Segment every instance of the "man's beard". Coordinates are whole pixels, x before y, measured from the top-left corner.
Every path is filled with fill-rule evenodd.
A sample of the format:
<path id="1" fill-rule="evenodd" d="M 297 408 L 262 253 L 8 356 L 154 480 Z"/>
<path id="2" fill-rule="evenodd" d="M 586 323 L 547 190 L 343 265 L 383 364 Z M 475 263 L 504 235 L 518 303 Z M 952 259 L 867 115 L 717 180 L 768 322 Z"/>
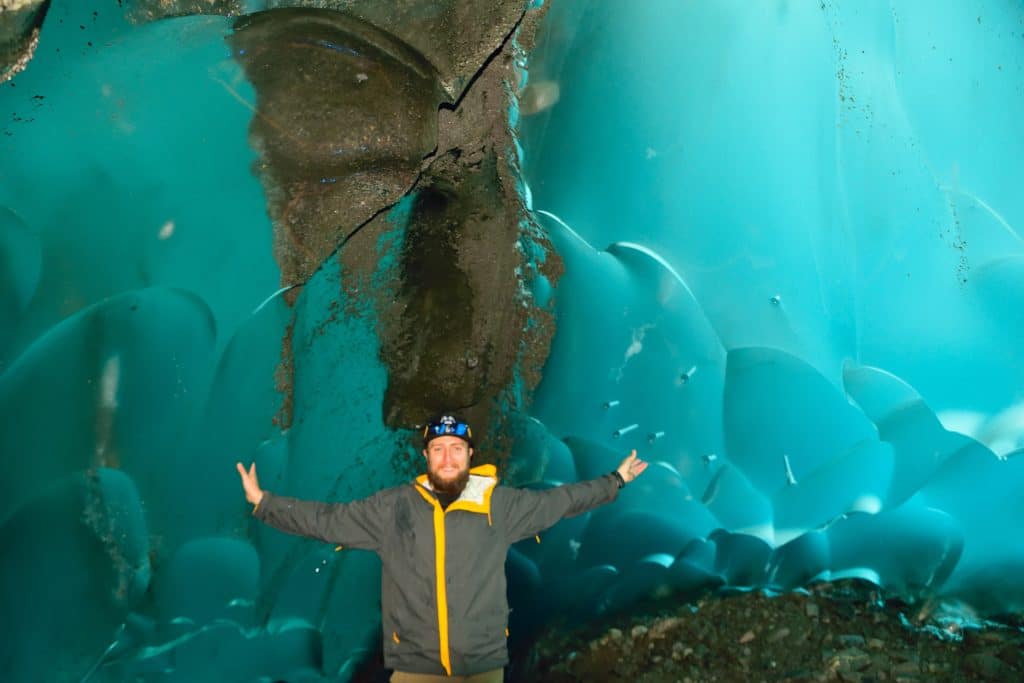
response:
<path id="1" fill-rule="evenodd" d="M 442 479 L 432 471 L 428 469 L 427 476 L 432 488 L 435 492 L 458 496 L 464 489 L 467 484 L 470 474 L 468 467 L 463 470 L 453 479 L 446 481 Z"/>

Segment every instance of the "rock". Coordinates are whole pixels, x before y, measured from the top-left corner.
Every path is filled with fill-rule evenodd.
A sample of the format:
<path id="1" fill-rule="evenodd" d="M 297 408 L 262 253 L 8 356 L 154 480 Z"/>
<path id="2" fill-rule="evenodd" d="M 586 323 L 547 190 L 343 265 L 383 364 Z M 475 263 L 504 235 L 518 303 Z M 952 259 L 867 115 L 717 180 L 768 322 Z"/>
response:
<path id="1" fill-rule="evenodd" d="M 984 680 L 1009 680 L 1008 675 L 1012 673 L 1010 668 L 1003 661 L 988 653 L 973 653 L 966 656 L 963 661 L 964 670 L 972 672 Z"/>
<path id="2" fill-rule="evenodd" d="M 612 640 L 620 641 L 623 637 L 623 633 L 620 629 L 616 628 L 611 628 L 608 633 Z"/>
<path id="3" fill-rule="evenodd" d="M 755 635 L 753 631 L 748 630 L 739 638 L 739 643 L 743 644 L 751 642 L 755 639 Z"/>
<path id="4" fill-rule="evenodd" d="M 870 638 L 866 640 L 866 644 L 869 649 L 878 650 L 884 649 L 885 645 L 884 641 L 878 638 Z"/>
<path id="5" fill-rule="evenodd" d="M 654 623 L 649 632 L 649 636 L 652 638 L 663 638 L 669 631 L 674 630 L 682 624 L 682 619 L 675 617 L 663 619 Z"/>
<path id="6" fill-rule="evenodd" d="M 805 607 L 805 612 L 808 617 L 813 618 L 818 618 L 820 611 L 818 605 L 814 603 L 808 602 Z"/>
<path id="7" fill-rule="evenodd" d="M 890 666 L 891 662 L 886 652 L 881 653 L 877 652 L 871 655 L 872 659 L 872 663 L 871 665 L 874 670 L 879 671 L 888 670 Z"/>
<path id="8" fill-rule="evenodd" d="M 830 667 L 842 672 L 854 672 L 859 671 L 871 663 L 871 657 L 865 652 L 857 648 L 851 647 L 835 653 L 830 661 Z"/>
<path id="9" fill-rule="evenodd" d="M 896 664 L 891 669 L 894 676 L 907 675 L 907 674 L 916 675 L 920 673 L 920 667 L 918 663 L 913 661 L 908 661 Z"/>
<path id="10" fill-rule="evenodd" d="M 846 647 L 850 647 L 863 648 L 865 645 L 865 640 L 862 636 L 854 634 L 849 634 L 847 635 L 839 635 L 837 638 L 840 644 Z"/>
<path id="11" fill-rule="evenodd" d="M 39 0 L 12 0 L 8 2 L 0 2 L 0 83 L 4 83 L 25 69 L 32 58 L 39 42 L 40 31 L 50 3 Z"/>
<path id="12" fill-rule="evenodd" d="M 1018 645 L 1006 645 L 998 650 L 996 656 L 1007 664 L 1018 669 L 1024 668 L 1024 653 Z"/>
<path id="13" fill-rule="evenodd" d="M 631 634 L 632 638 L 636 639 L 642 637 L 648 633 L 648 627 L 641 625 L 637 625 L 631 630 Z"/>
<path id="14" fill-rule="evenodd" d="M 783 627 L 774 631 L 768 636 L 767 640 L 769 643 L 773 643 L 778 642 L 784 639 L 790 635 L 790 628 Z"/>

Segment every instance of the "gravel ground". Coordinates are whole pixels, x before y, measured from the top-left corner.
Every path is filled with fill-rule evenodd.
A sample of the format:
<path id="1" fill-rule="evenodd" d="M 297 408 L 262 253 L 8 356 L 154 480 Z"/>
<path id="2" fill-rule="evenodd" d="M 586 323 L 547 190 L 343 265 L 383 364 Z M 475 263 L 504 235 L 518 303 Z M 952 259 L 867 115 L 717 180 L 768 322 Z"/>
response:
<path id="1" fill-rule="evenodd" d="M 648 605 L 629 615 L 620 615 L 571 631 L 563 624 L 552 624 L 537 642 L 522 680 L 561 682 L 580 681 L 664 683 L 718 681 L 848 681 L 867 683 L 874 681 L 1024 681 L 1024 615 L 1011 615 L 971 627 L 942 616 L 932 605 L 913 605 L 880 594 L 876 586 L 856 581 L 844 581 L 776 597 L 753 592 L 705 598 L 696 603 Z"/>

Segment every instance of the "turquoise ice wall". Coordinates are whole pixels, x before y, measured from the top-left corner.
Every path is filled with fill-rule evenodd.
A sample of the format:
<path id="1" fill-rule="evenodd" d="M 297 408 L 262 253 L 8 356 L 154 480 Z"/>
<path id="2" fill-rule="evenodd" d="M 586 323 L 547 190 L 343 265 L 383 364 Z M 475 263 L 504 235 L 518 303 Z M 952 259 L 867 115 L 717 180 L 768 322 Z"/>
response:
<path id="1" fill-rule="evenodd" d="M 559 327 L 533 412 L 585 467 L 634 447 L 662 466 L 617 512 L 597 515 L 605 541 L 589 557 L 644 576 L 651 587 L 717 583 L 790 587 L 811 579 L 860 576 L 911 595 L 933 595 L 983 613 L 1019 608 L 1024 600 L 1024 547 L 1011 539 L 1024 511 L 1018 491 L 1024 476 L 1024 365 L 1022 356 L 1024 177 L 1024 8 L 1019 2 L 726 2 L 554 3 L 530 63 L 529 115 L 521 123 L 525 173 L 533 206 L 567 264 L 555 296 Z"/>
<path id="2" fill-rule="evenodd" d="M 1024 136 L 1024 6 L 1012 0 L 929 2 L 651 2 L 552 2 L 528 68 L 533 106 L 518 115 L 525 181 L 535 214 L 566 266 L 555 289 L 534 280 L 535 301 L 554 310 L 559 328 L 529 415 L 515 416 L 517 443 L 507 474 L 514 482 L 541 486 L 604 473 L 631 447 L 656 464 L 611 508 L 563 524 L 511 552 L 513 598 L 527 616 L 621 608 L 643 593 L 718 586 L 792 588 L 814 579 L 863 576 L 913 598 L 935 597 L 960 616 L 1018 610 L 1024 605 L 1024 548 L 1015 538 L 1023 519 L 1024 339 Z M 345 680 L 377 638 L 376 558 L 291 540 L 250 523 L 233 468 L 236 459 L 255 459 L 267 488 L 344 501 L 402 480 L 402 437 L 384 428 L 379 412 L 386 381 L 371 313 L 343 293 L 337 259 L 330 259 L 289 306 L 272 255 L 271 228 L 247 136 L 254 93 L 223 42 L 231 20 L 198 16 L 131 26 L 105 4 L 56 1 L 31 68 L 0 88 L 0 564 L 0 613 L 6 634 L 1 664 L 14 680 Z M 294 356 L 293 420 L 282 422 L 281 342 L 290 327 Z M 378 286 L 386 288 L 404 221 L 400 205 L 392 215 L 397 239 L 382 243 Z"/>
<path id="3" fill-rule="evenodd" d="M 257 680 L 261 674 L 300 682 L 350 670 L 373 648 L 379 587 L 376 557 L 291 541 L 250 522 L 233 467 L 236 460 L 256 461 L 265 487 L 310 497 L 350 499 L 399 481 L 391 461 L 404 455 L 379 417 L 385 382 L 371 319 L 337 314 L 363 310 L 343 295 L 337 259 L 329 259 L 290 306 L 283 300 L 263 191 L 253 172 L 248 133 L 254 95 L 224 41 L 233 20 L 222 17 L 189 17 L 142 25 L 130 25 L 114 7 L 69 1 L 53 3 L 32 68 L 0 88 L 4 116 L 0 138 L 0 392 L 2 475 L 0 605 L 6 640 L 2 653 L 6 680 L 125 680 L 138 675 L 166 681 Z M 290 425 L 282 412 L 282 343 L 290 328 L 296 375 Z M 381 244 L 382 258 L 399 243 Z"/>

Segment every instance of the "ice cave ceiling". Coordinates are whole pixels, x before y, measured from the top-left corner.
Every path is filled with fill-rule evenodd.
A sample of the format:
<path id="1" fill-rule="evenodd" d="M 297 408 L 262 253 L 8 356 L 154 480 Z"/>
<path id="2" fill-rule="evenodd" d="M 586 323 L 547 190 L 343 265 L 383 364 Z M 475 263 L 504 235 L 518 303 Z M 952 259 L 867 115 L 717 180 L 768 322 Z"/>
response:
<path id="1" fill-rule="evenodd" d="M 434 408 L 463 408 L 487 435 L 482 453 L 515 485 L 546 486 L 602 474 L 632 447 L 656 465 L 612 507 L 561 524 L 509 553 L 515 633 L 554 615 L 624 609 L 641 596 L 717 588 L 790 590 L 814 581 L 857 576 L 976 617 L 1024 608 L 1024 456 L 1024 135 L 1024 4 L 1010 0 L 532 2 L 204 0 L 0 0 L 0 538 L 1 663 L 14 681 L 346 680 L 374 651 L 379 625 L 377 558 L 285 537 L 251 522 L 232 465 L 255 459 L 266 487 L 293 495 L 345 501 L 406 480 L 417 468 L 414 428 Z"/>

